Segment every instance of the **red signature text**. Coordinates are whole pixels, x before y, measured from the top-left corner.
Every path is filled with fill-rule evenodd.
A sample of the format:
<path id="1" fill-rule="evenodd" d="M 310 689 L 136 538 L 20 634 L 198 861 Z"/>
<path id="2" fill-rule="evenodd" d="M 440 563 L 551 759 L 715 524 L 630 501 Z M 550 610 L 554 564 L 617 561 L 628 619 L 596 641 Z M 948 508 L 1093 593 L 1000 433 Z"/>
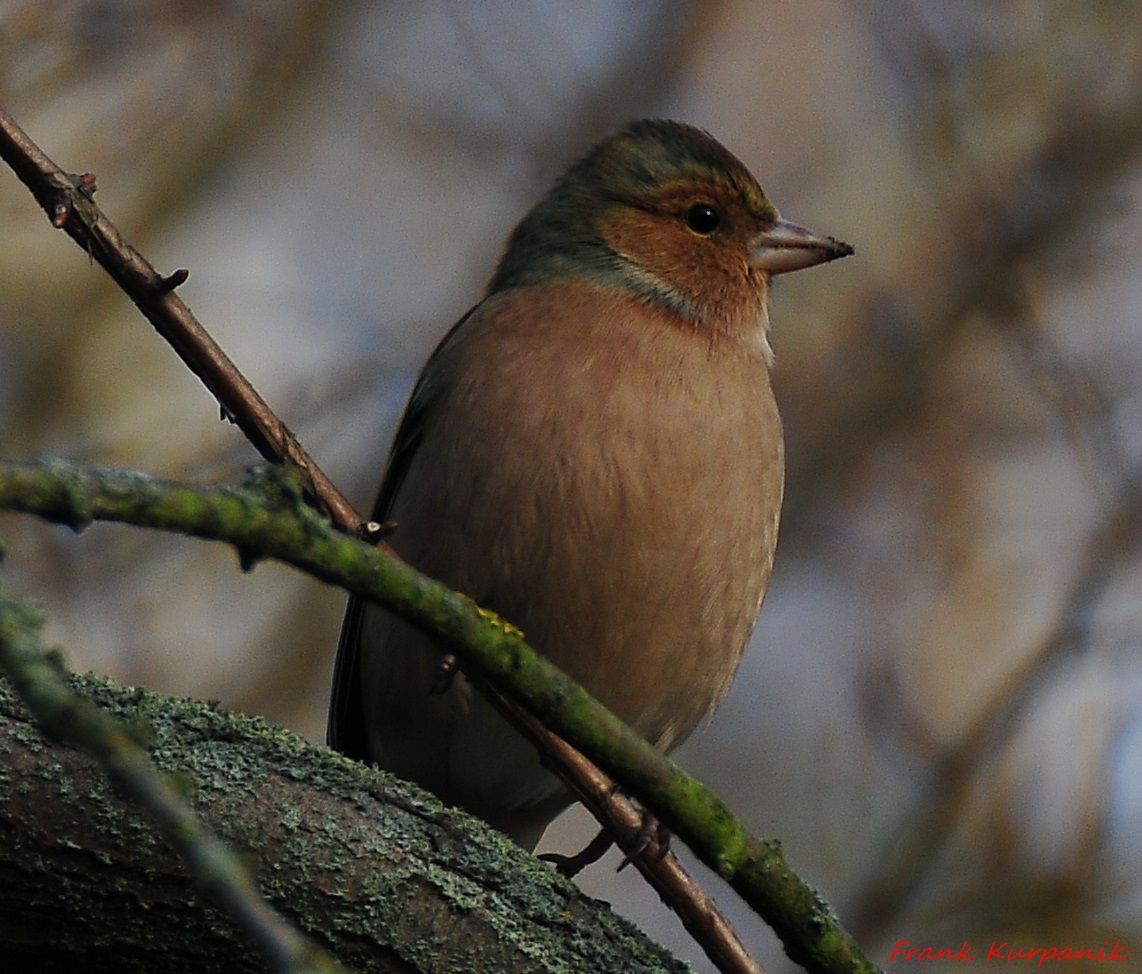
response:
<path id="1" fill-rule="evenodd" d="M 1118 942 L 1104 941 L 1102 947 L 1054 946 L 1016 946 L 1007 941 L 992 941 L 986 952 L 972 946 L 966 939 L 959 947 L 940 947 L 932 945 L 914 945 L 909 941 L 896 941 L 888 958 L 890 963 L 898 962 L 949 961 L 992 963 L 997 962 L 1021 962 L 1041 968 L 1047 964 L 1057 971 L 1056 963 L 1079 960 L 1114 963 L 1128 959 L 1134 952 Z"/>

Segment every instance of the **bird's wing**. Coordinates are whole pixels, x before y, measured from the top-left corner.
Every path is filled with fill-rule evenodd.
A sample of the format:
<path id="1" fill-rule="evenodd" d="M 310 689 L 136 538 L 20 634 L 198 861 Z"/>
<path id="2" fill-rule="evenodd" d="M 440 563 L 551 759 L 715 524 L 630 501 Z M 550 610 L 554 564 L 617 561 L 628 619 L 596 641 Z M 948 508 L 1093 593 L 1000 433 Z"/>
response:
<path id="1" fill-rule="evenodd" d="M 351 758 L 364 761 L 370 760 L 367 741 L 359 662 L 361 628 L 367 600 L 352 594 L 348 601 L 341 628 L 334 670 L 326 740 L 329 746 Z M 382 523 L 386 520 L 424 434 L 426 420 L 439 400 L 440 392 L 431 378 L 435 373 L 434 363 L 457 331 L 472 314 L 474 307 L 458 320 L 441 340 L 429 358 L 413 390 L 390 451 L 384 476 L 372 514 L 372 520 Z"/>

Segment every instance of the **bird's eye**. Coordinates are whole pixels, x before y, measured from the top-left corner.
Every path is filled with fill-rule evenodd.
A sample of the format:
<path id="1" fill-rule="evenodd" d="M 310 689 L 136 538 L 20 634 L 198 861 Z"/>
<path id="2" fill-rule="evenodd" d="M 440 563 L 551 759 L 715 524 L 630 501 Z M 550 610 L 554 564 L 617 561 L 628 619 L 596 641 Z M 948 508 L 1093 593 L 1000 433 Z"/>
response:
<path id="1" fill-rule="evenodd" d="M 694 232 L 700 235 L 705 236 L 712 234 L 719 226 L 721 219 L 719 211 L 711 205 L 706 203 L 696 203 L 687 211 L 686 220 L 688 227 Z"/>

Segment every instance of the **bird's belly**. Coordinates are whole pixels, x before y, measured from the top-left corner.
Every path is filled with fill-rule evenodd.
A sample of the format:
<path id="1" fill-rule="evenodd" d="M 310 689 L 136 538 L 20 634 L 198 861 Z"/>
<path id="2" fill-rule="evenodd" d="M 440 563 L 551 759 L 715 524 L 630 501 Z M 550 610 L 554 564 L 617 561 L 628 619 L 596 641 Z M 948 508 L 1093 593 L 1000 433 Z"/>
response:
<path id="1" fill-rule="evenodd" d="M 710 461 L 707 476 L 689 477 L 683 486 L 663 468 L 656 482 L 613 486 L 614 505 L 604 510 L 598 498 L 608 495 L 585 484 L 581 497 L 563 495 L 562 516 L 577 512 L 577 530 L 562 532 L 542 551 L 517 550 L 519 559 L 509 584 L 492 593 L 493 607 L 520 626 L 534 646 L 581 683 L 604 704 L 660 748 L 674 747 L 722 699 L 733 677 L 754 624 L 771 571 L 778 513 L 761 474 L 739 493 L 730 509 L 718 505 L 726 484 L 724 462 Z M 589 466 L 579 471 L 589 482 Z"/>
<path id="2" fill-rule="evenodd" d="M 783 481 L 783 457 L 779 422 L 767 384 L 737 411 L 714 411 L 686 397 L 642 398 L 637 385 L 609 389 L 610 397 L 594 403 L 569 401 L 521 420 L 511 443 L 494 458 L 473 455 L 461 466 L 488 471 L 466 489 L 456 484 L 443 504 L 448 522 L 481 554 L 476 564 L 467 555 L 437 566 L 441 577 L 520 627 L 532 645 L 580 682 L 608 707 L 661 748 L 673 747 L 720 701 L 729 686 L 758 613 L 772 567 Z"/>
<path id="3" fill-rule="evenodd" d="M 527 640 L 660 749 L 674 747 L 722 699 L 741 659 L 772 569 L 783 483 L 782 433 L 763 360 L 662 343 L 588 355 L 556 346 L 565 336 L 553 333 L 509 342 L 499 335 L 482 347 L 478 330 L 461 356 L 441 422 L 427 431 L 389 515 L 400 525 L 391 544 L 409 562 L 522 628 Z M 387 632 L 374 626 L 364 661 L 366 694 L 378 702 L 370 734 L 378 762 L 501 825 L 522 806 L 549 802 L 561 789 L 529 750 L 462 681 L 444 699 L 424 700 L 435 654 L 422 636 L 408 659 L 409 629 L 398 622 Z M 582 339 L 592 349 L 632 338 L 619 328 Z M 522 401 L 517 390 L 529 386 L 550 391 L 541 399 Z M 579 354 L 577 371 L 566 370 Z"/>

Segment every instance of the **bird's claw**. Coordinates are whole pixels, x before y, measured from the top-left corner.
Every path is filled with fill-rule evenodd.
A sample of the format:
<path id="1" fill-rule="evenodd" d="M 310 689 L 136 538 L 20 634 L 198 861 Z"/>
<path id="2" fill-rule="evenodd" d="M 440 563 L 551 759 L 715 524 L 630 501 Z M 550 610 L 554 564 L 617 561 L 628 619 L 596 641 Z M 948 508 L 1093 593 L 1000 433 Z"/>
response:
<path id="1" fill-rule="evenodd" d="M 357 532 L 360 539 L 372 544 L 376 544 L 395 533 L 399 524 L 394 521 L 379 522 L 371 520 L 361 524 Z"/>
<path id="2" fill-rule="evenodd" d="M 429 695 L 439 695 L 448 691 L 452 685 L 459 668 L 459 661 L 453 653 L 447 653 L 442 656 L 437 668 L 429 691 Z"/>
<path id="3" fill-rule="evenodd" d="M 624 858 L 615 872 L 621 872 L 648 849 L 652 843 L 657 843 L 658 850 L 653 861 L 659 862 L 668 855 L 671 836 L 669 828 L 651 814 L 644 810 L 641 825 L 638 832 L 634 835 L 629 846 L 625 850 Z"/>

